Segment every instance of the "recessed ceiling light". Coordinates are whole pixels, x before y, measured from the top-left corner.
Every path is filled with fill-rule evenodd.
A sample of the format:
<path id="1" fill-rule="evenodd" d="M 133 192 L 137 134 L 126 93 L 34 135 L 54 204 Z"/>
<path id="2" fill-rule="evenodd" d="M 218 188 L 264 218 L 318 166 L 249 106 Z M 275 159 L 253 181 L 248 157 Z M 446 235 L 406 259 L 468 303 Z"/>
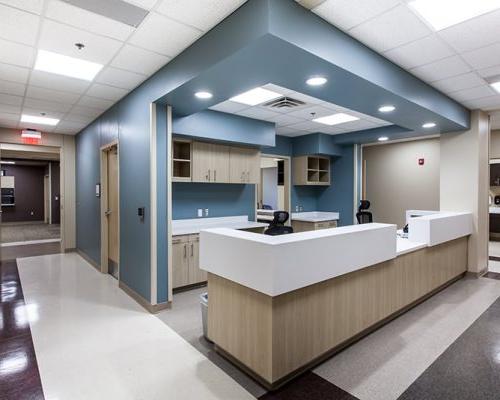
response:
<path id="1" fill-rule="evenodd" d="M 319 76 L 314 76 L 316 77 L 312 77 L 307 80 L 306 83 L 311 86 L 319 86 L 323 85 L 328 81 L 327 78 Z"/>
<path id="2" fill-rule="evenodd" d="M 495 90 L 500 93 L 500 81 L 496 81 L 498 82 L 494 82 L 490 83 L 490 86 Z"/>
<path id="3" fill-rule="evenodd" d="M 195 95 L 198 99 L 211 99 L 213 97 L 212 93 L 205 91 L 198 91 L 200 92 L 196 92 Z"/>
<path id="4" fill-rule="evenodd" d="M 47 51 L 39 49 L 34 69 L 47 72 L 84 80 L 88 81 L 92 81 L 99 71 L 102 69 L 103 65 L 96 63 Z"/>
<path id="5" fill-rule="evenodd" d="M 455 0 L 412 0 L 409 4 L 412 8 L 426 20 L 434 29 L 438 31 L 481 15 L 494 10 L 500 8 L 500 0 L 463 0 L 459 1 Z"/>
<path id="6" fill-rule="evenodd" d="M 283 95 L 260 87 L 259 87 L 250 90 L 234 97 L 230 98 L 230 101 L 245 104 L 250 106 L 254 106 L 277 98 Z"/>
<path id="7" fill-rule="evenodd" d="M 425 123 L 421 126 L 426 129 L 432 128 L 436 126 L 436 123 L 432 122 L 427 122 L 429 123 Z"/>
<path id="8" fill-rule="evenodd" d="M 385 105 L 378 108 L 379 112 L 386 113 L 387 113 L 391 112 L 395 110 L 395 106 L 391 105 Z"/>
<path id="9" fill-rule="evenodd" d="M 386 141 L 389 139 L 387 136 L 381 136 L 383 137 L 379 137 L 378 140 L 379 141 L 381 142 Z"/>
<path id="10" fill-rule="evenodd" d="M 359 120 L 359 118 L 343 113 L 339 113 L 331 115 L 314 119 L 312 120 L 315 122 L 331 126 L 348 122 Z"/>
<path id="11" fill-rule="evenodd" d="M 54 126 L 58 124 L 59 123 L 59 119 L 51 118 L 47 117 L 35 116 L 32 115 L 22 114 L 21 118 L 21 122 L 25 122 L 30 123 L 47 125 Z"/>

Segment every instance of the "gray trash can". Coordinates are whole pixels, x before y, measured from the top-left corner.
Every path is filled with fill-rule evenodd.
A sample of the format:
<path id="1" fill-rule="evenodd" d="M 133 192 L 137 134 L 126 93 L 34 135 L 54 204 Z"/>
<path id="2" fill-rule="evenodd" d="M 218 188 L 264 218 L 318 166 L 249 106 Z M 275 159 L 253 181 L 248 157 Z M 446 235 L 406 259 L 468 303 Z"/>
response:
<path id="1" fill-rule="evenodd" d="M 208 329 L 207 325 L 208 305 L 208 293 L 204 293 L 200 295 L 200 301 L 202 320 L 203 334 L 206 339 L 209 340 L 207 335 Z"/>

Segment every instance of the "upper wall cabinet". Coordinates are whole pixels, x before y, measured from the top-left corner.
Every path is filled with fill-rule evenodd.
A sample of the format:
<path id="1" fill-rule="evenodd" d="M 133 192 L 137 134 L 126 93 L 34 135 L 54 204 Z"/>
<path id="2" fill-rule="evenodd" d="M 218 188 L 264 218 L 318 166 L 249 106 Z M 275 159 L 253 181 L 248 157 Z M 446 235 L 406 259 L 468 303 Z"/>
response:
<path id="1" fill-rule="evenodd" d="M 174 140 L 173 143 L 172 175 L 172 181 L 191 181 L 192 151 L 192 143 L 189 141 L 178 140 Z"/>
<path id="2" fill-rule="evenodd" d="M 256 149 L 250 148 L 231 147 L 230 152 L 230 183 L 245 183 L 256 184 L 259 182 L 260 174 L 260 151 Z"/>
<path id="3" fill-rule="evenodd" d="M 224 145 L 202 142 L 193 142 L 193 149 L 192 182 L 229 183 L 229 147 Z"/>
<path id="4" fill-rule="evenodd" d="M 294 157 L 292 162 L 293 166 L 293 177 L 294 185 L 313 185 L 326 186 L 330 185 L 330 160 L 328 157 L 307 155 L 307 156 Z"/>

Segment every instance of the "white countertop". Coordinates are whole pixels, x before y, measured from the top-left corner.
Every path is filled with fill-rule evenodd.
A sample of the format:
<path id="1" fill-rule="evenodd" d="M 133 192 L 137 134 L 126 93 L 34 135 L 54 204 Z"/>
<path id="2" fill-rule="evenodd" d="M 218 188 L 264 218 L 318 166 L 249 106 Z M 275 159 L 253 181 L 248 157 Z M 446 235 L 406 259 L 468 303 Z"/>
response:
<path id="1" fill-rule="evenodd" d="M 339 220 L 339 212 L 329 212 L 313 211 L 311 212 L 306 212 L 292 213 L 291 220 L 306 222 L 321 222 L 328 221 Z"/>
<path id="2" fill-rule="evenodd" d="M 409 239 L 400 237 L 398 235 L 396 244 L 397 246 L 397 256 L 399 256 L 415 251 L 419 250 L 428 246 L 427 245 L 426 243 L 418 242 L 411 242 Z"/>
<path id="3" fill-rule="evenodd" d="M 204 229 L 219 228 L 242 229 L 263 228 L 268 227 L 268 224 L 251 221 L 248 220 L 248 216 L 233 216 L 231 217 L 203 218 L 176 220 L 172 220 L 172 235 L 175 236 L 193 234 L 197 234 Z"/>
<path id="4" fill-rule="evenodd" d="M 492 214 L 500 214 L 500 207 L 492 206 L 490 206 L 489 209 L 489 213 Z"/>

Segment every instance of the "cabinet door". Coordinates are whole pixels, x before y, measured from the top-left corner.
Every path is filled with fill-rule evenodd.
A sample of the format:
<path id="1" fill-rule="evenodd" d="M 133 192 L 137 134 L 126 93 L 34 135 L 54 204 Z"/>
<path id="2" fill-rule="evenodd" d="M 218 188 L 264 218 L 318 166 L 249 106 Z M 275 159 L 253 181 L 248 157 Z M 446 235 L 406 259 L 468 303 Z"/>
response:
<path id="1" fill-rule="evenodd" d="M 246 148 L 232 147 L 230 151 L 230 183 L 245 183 L 258 184 L 260 179 L 260 153 L 258 149 Z"/>
<path id="2" fill-rule="evenodd" d="M 207 281 L 207 272 L 200 269 L 199 266 L 199 235 L 192 235 L 189 244 L 189 280 L 190 284 L 193 284 Z"/>
<path id="3" fill-rule="evenodd" d="M 230 152 L 230 183 L 244 183 L 246 180 L 246 166 L 245 157 L 243 152 L 241 148 L 235 147 L 231 147 Z"/>
<path id="4" fill-rule="evenodd" d="M 260 151 L 256 149 L 248 149 L 246 157 L 247 159 L 247 183 L 258 184 L 260 180 Z"/>
<path id="5" fill-rule="evenodd" d="M 211 174 L 210 181 L 220 183 L 230 183 L 229 171 L 230 167 L 229 163 L 230 155 L 230 148 L 227 146 L 215 144 L 211 144 L 211 159 L 210 166 Z"/>
<path id="6" fill-rule="evenodd" d="M 172 258 L 173 288 L 176 288 L 188 285 L 189 283 L 189 272 L 188 243 L 187 238 L 183 237 L 173 238 L 172 245 L 172 249 L 173 253 Z"/>
<path id="7" fill-rule="evenodd" d="M 213 172 L 213 168 L 211 164 L 212 156 L 212 145 L 208 143 L 202 142 L 193 142 L 192 167 L 192 182 L 210 182 Z"/>

